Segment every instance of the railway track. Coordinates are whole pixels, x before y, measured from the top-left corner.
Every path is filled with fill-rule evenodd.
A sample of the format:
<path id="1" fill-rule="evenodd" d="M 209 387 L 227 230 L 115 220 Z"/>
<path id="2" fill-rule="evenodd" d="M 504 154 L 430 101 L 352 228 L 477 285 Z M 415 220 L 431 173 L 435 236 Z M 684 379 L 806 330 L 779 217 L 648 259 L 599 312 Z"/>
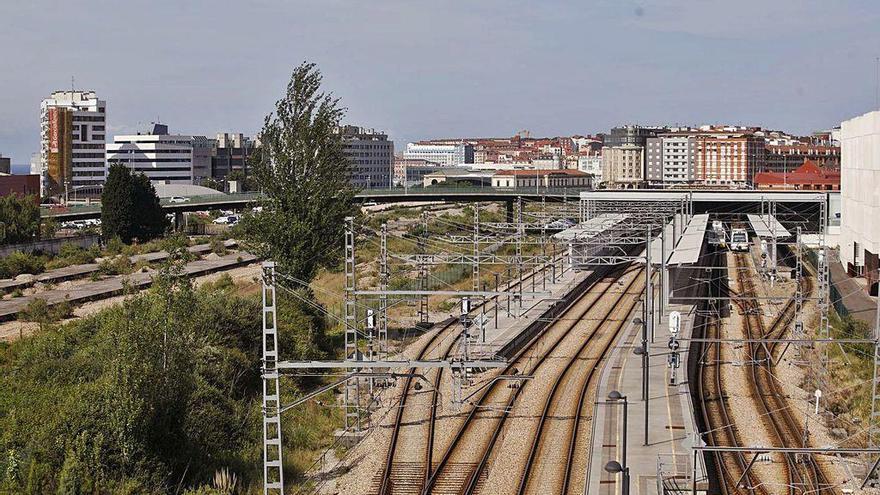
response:
<path id="1" fill-rule="evenodd" d="M 530 386 L 528 382 L 515 388 L 501 386 L 498 382 L 492 382 L 481 395 L 462 423 L 428 480 L 423 493 L 473 493 L 479 491 L 495 446 L 499 439 L 506 420 L 521 393 Z M 550 325 L 515 356 L 502 374 L 506 374 L 515 368 L 521 370 L 527 375 L 533 375 L 551 357 L 558 359 L 553 353 L 568 336 L 589 339 L 598 332 L 599 325 L 594 325 L 590 332 L 584 333 L 584 325 L 578 324 L 601 303 L 607 304 L 606 296 L 622 277 L 632 276 L 632 270 L 607 281 L 600 282 L 601 292 L 589 291 L 573 302 L 562 317 Z M 472 465 L 473 469 L 465 482 L 459 486 L 448 483 L 448 478 L 455 475 L 449 470 L 451 466 Z M 635 275 L 625 291 L 614 299 L 613 308 L 617 306 L 640 277 Z M 538 349 L 537 357 L 528 353 L 534 348 Z M 608 318 L 604 315 L 599 320 Z"/>
<path id="2" fill-rule="evenodd" d="M 734 446 L 741 446 L 742 442 L 729 414 L 727 398 L 723 393 L 721 366 L 725 356 L 721 344 L 704 344 L 702 349 L 697 383 L 703 418 L 707 431 L 704 438 L 709 445 Z M 746 472 L 747 461 L 742 453 L 716 453 L 714 459 L 718 474 L 718 485 L 723 495 L 730 495 L 744 492 L 750 495 L 767 495 L 766 488 L 752 488 L 760 485 L 754 473 L 750 473 L 745 479 L 742 474 Z M 722 338 L 719 318 L 710 315 L 706 320 L 705 338 Z M 710 314 L 717 314 L 714 307 L 709 307 Z M 739 486 L 735 486 L 741 478 L 744 482 Z"/>
<path id="3" fill-rule="evenodd" d="M 397 409 L 383 469 L 373 483 L 374 488 L 371 492 L 383 495 L 419 494 L 425 485 L 432 471 L 437 417 L 439 405 L 441 383 L 444 376 L 444 368 L 438 368 L 425 374 L 426 382 L 430 376 L 432 388 L 424 391 L 416 378 L 416 368 L 410 368 L 403 385 L 403 390 Z M 437 330 L 419 350 L 415 359 L 448 359 L 459 340 L 463 330 L 457 320 L 453 320 Z M 400 444 L 420 444 L 424 446 L 420 456 L 415 456 L 412 451 L 402 454 Z M 508 286 L 508 290 L 528 281 L 542 272 L 535 271 L 519 281 L 511 281 Z M 457 469 L 460 478 L 466 478 L 471 470 L 467 466 Z M 408 433 L 417 438 L 407 438 L 402 443 L 401 436 L 406 437 Z M 424 432 L 407 430 L 417 430 L 424 428 Z M 425 422 L 425 414 L 429 416 Z"/>
<path id="4" fill-rule="evenodd" d="M 793 414 L 784 393 L 772 371 L 779 346 L 777 342 L 765 343 L 747 342 L 745 348 L 749 360 L 750 384 L 758 412 L 773 438 L 769 439 L 775 447 L 796 447 L 806 445 L 807 440 L 803 429 Z M 792 495 L 803 493 L 835 493 L 816 460 L 812 455 L 799 456 L 783 454 L 785 483 L 788 487 L 787 492 Z M 763 319 L 760 306 L 756 300 L 742 300 L 736 301 L 743 315 L 743 334 L 750 339 L 781 339 L 795 317 L 795 302 L 792 297 L 767 329 Z M 749 266 L 746 255 L 736 254 L 737 275 L 740 291 L 744 296 L 752 297 L 757 294 L 748 270 L 741 269 Z M 808 296 L 812 290 L 811 279 L 805 278 L 803 292 Z"/>
<path id="5" fill-rule="evenodd" d="M 587 398 L 596 389 L 601 369 L 600 363 L 605 359 L 609 351 L 627 322 L 627 317 L 636 305 L 640 291 L 632 292 L 633 286 L 643 285 L 643 280 L 639 273 L 628 286 L 624 293 L 637 295 L 628 301 L 622 296 L 613 309 L 604 315 L 595 328 L 568 360 L 562 373 L 557 375 L 546 398 L 536 432 L 533 436 L 530 449 L 517 492 L 521 495 L 528 493 L 546 493 L 554 487 L 553 493 L 568 494 L 572 486 L 573 467 L 576 461 L 576 449 L 581 431 L 587 426 L 581 420 Z M 565 463 L 554 463 L 554 450 L 561 448 L 565 455 Z M 574 490 L 577 494 L 583 490 Z M 575 392 L 569 395 L 564 392 Z M 606 323 L 613 328 L 608 329 Z M 600 328 L 607 331 L 599 332 Z"/>

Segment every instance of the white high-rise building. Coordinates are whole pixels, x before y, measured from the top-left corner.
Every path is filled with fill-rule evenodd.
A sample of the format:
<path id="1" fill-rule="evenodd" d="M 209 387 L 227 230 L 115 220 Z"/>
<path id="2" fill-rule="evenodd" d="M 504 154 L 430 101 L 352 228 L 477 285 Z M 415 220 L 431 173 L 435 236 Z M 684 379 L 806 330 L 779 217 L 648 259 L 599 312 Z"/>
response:
<path id="1" fill-rule="evenodd" d="M 168 133 L 168 125 L 154 123 L 149 133 L 114 136 L 113 142 L 106 145 L 107 162 L 108 167 L 115 164 L 121 164 L 129 168 L 132 172 L 145 174 L 152 182 L 164 184 L 193 184 L 195 178 L 209 176 L 211 166 L 211 150 L 209 142 L 204 136 L 172 135 Z"/>
<path id="2" fill-rule="evenodd" d="M 446 166 L 456 166 L 468 163 L 474 163 L 474 149 L 472 145 L 465 143 L 450 144 L 440 143 L 408 143 L 403 156 L 406 159 L 418 159 L 430 161 Z"/>
<path id="3" fill-rule="evenodd" d="M 57 91 L 41 102 L 41 137 L 40 168 L 47 189 L 43 195 L 71 195 L 77 191 L 102 184 L 106 177 L 105 155 L 106 109 L 106 102 L 98 99 L 94 91 Z"/>

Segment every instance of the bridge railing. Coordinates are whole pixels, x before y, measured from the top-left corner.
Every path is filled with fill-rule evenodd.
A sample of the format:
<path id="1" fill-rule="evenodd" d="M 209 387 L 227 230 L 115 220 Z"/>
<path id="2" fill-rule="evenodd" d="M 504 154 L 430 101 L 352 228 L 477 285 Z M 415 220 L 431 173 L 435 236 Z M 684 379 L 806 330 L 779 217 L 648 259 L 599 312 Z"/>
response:
<path id="1" fill-rule="evenodd" d="M 575 197 L 579 192 L 591 189 L 583 187 L 571 187 L 567 188 L 553 187 L 500 188 L 473 186 L 444 187 L 420 187 L 381 189 L 365 189 L 359 192 L 357 197 L 363 199 L 397 196 L 403 197 L 410 196 L 441 196 L 453 194 L 459 195 L 514 196 L 564 196 L 568 195 Z M 243 202 L 259 200 L 263 195 L 258 192 L 247 192 L 243 193 L 217 194 L 194 196 L 188 196 L 186 202 L 174 203 L 170 202 L 167 198 L 160 201 L 163 207 L 173 207 L 177 206 L 188 209 L 203 204 L 209 206 L 214 203 Z M 59 216 L 79 214 L 99 213 L 101 209 L 100 202 L 87 205 L 72 205 L 40 209 L 43 217 Z"/>

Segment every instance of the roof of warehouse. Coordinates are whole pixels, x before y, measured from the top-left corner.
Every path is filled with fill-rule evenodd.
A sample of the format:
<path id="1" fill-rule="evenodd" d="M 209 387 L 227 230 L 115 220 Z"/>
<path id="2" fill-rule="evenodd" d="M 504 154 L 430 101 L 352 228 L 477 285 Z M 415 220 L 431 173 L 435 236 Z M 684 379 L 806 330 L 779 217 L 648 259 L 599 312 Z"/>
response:
<path id="1" fill-rule="evenodd" d="M 780 223 L 776 217 L 765 215 L 750 214 L 747 215 L 749 223 L 750 223 L 757 236 L 763 238 L 771 238 L 775 236 L 777 239 L 790 237 L 792 234 Z"/>

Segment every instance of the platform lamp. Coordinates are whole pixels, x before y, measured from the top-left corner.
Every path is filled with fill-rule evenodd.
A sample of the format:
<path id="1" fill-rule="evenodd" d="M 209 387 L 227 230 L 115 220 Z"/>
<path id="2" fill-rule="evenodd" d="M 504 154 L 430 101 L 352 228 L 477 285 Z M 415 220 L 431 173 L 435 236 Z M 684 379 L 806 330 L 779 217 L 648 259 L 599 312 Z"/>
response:
<path id="1" fill-rule="evenodd" d="M 606 472 L 613 474 L 622 473 L 623 480 L 622 495 L 629 495 L 629 487 L 630 481 L 629 472 L 629 468 L 627 464 L 627 436 L 628 414 L 628 398 L 616 390 L 612 390 L 607 397 L 608 402 L 613 404 L 622 403 L 623 409 L 623 435 L 622 458 L 622 463 L 613 460 L 607 463 L 604 468 Z"/>
<path id="2" fill-rule="evenodd" d="M 642 340 L 641 344 L 632 350 L 635 355 L 641 356 L 642 360 L 642 399 L 645 404 L 644 425 L 644 438 L 643 445 L 647 447 L 649 436 L 648 426 L 649 408 L 649 351 L 646 332 L 647 328 L 642 319 L 637 317 L 633 321 L 634 325 L 642 325 Z"/>

